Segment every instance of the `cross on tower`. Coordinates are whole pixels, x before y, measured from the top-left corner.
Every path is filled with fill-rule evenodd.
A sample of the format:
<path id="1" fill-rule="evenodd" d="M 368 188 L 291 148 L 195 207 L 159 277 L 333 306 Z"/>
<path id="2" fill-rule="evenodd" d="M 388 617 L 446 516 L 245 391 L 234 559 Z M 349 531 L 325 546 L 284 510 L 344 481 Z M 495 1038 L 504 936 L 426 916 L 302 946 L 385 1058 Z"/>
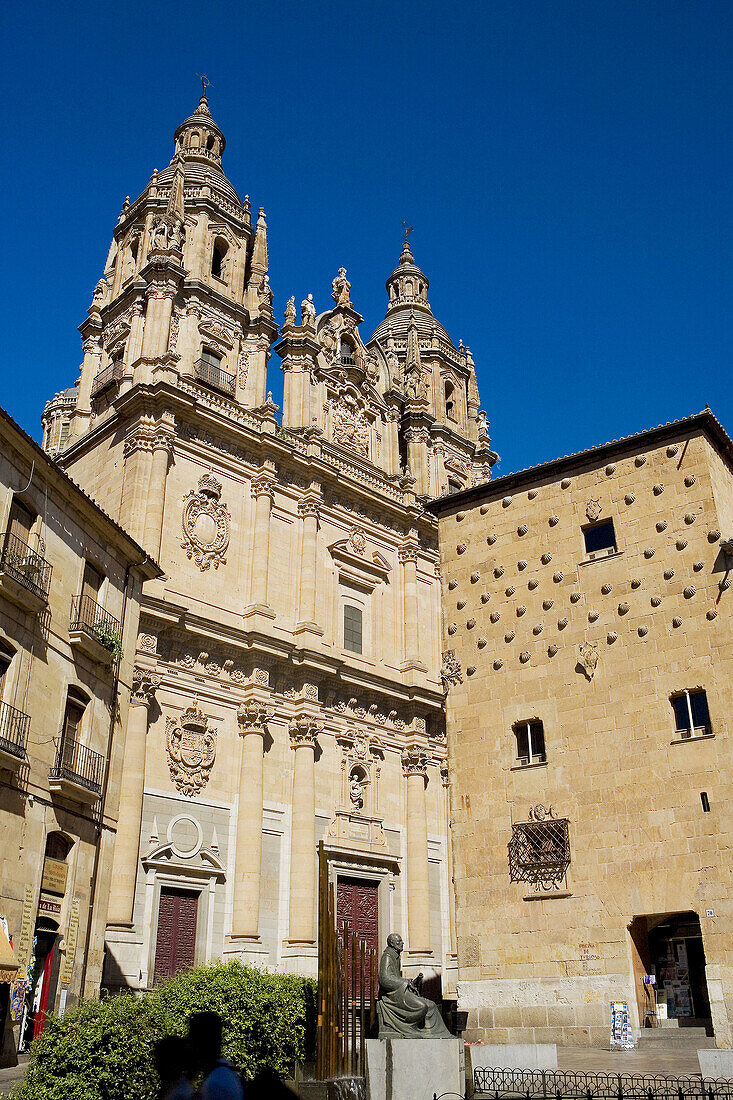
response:
<path id="1" fill-rule="evenodd" d="M 213 86 L 211 82 L 206 74 L 200 74 L 196 73 L 197 76 L 200 80 L 202 85 L 202 94 L 204 98 L 207 98 L 207 87 Z"/>

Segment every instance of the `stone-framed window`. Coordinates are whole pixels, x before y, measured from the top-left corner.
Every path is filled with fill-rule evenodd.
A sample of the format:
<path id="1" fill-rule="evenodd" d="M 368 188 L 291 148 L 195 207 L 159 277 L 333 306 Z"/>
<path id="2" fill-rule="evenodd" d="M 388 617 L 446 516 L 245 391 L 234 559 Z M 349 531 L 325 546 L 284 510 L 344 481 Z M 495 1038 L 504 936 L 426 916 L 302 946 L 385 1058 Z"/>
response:
<path id="1" fill-rule="evenodd" d="M 516 722 L 513 727 L 516 752 L 516 763 L 520 766 L 526 766 L 546 763 L 546 751 L 544 726 L 541 720 L 536 718 L 531 720 Z"/>
<path id="2" fill-rule="evenodd" d="M 617 553 L 617 544 L 613 520 L 609 518 L 602 521 L 593 523 L 583 528 L 585 550 L 588 560 L 610 556 Z"/>
<path id="3" fill-rule="evenodd" d="M 683 740 L 700 737 L 711 736 L 713 732 L 705 689 L 699 688 L 694 689 L 686 689 L 672 696 L 670 700 L 673 709 L 675 720 L 675 727 L 678 738 Z"/>

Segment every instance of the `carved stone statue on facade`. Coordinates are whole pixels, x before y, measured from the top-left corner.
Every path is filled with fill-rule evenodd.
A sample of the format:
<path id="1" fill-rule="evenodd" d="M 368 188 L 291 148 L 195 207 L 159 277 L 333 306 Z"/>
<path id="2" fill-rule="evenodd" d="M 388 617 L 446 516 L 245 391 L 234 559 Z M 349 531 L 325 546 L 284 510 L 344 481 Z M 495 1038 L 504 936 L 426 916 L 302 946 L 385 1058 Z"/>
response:
<path id="1" fill-rule="evenodd" d="M 402 977 L 400 955 L 404 945 L 399 933 L 391 933 L 387 939 L 387 946 L 381 958 L 379 968 L 379 999 L 377 1003 L 379 1026 L 379 1038 L 451 1038 L 435 1003 L 421 996 L 422 977 L 421 973 L 414 981 Z"/>
<path id="2" fill-rule="evenodd" d="M 285 310 L 285 326 L 294 326 L 296 321 L 295 297 L 293 295 L 288 299 Z"/>
<path id="3" fill-rule="evenodd" d="M 258 295 L 261 305 L 266 308 L 272 308 L 273 298 L 273 293 L 269 281 L 269 277 L 266 273 L 263 277 L 258 293 Z"/>
<path id="4" fill-rule="evenodd" d="M 315 327 L 316 311 L 312 293 L 309 293 L 306 299 L 301 302 L 301 325 L 304 327 Z"/>
<path id="5" fill-rule="evenodd" d="M 351 307 L 352 303 L 350 297 L 351 284 L 346 277 L 346 269 L 341 266 L 337 275 L 332 282 L 332 296 L 337 306 L 346 306 Z"/>

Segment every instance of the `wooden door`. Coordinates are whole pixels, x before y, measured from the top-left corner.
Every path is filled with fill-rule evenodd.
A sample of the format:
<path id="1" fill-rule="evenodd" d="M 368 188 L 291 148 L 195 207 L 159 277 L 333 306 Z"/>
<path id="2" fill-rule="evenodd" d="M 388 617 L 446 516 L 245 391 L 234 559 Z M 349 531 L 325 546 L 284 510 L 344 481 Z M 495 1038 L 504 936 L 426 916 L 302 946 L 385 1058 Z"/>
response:
<path id="1" fill-rule="evenodd" d="M 160 897 L 155 963 L 155 982 L 168 979 L 180 971 L 194 966 L 198 900 L 198 893 L 192 891 L 178 890 L 162 887 Z"/>
<path id="2" fill-rule="evenodd" d="M 340 930 L 347 921 L 350 933 L 355 933 L 360 940 L 364 940 L 369 947 L 379 950 L 378 898 L 378 883 L 370 882 L 355 878 L 339 878 L 337 886 L 337 925 Z"/>

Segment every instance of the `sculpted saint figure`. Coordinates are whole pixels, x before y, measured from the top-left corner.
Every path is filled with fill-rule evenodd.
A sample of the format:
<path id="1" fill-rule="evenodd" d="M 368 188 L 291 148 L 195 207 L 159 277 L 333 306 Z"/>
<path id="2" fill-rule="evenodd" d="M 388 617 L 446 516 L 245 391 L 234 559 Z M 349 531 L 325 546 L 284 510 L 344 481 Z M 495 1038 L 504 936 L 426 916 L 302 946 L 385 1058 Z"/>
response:
<path id="1" fill-rule="evenodd" d="M 379 1024 L 379 1038 L 451 1038 L 450 1034 L 446 1028 L 436 1004 L 420 995 L 422 975 L 418 975 L 414 982 L 402 977 L 400 962 L 400 954 L 403 948 L 403 941 L 399 934 L 393 933 L 387 937 L 387 947 L 382 956 L 379 967 L 379 998 L 377 1005 Z"/>
<path id="2" fill-rule="evenodd" d="M 313 300 L 313 294 L 309 293 L 306 299 L 301 302 L 301 326 L 310 326 L 314 325 L 316 317 L 316 312 Z"/>

